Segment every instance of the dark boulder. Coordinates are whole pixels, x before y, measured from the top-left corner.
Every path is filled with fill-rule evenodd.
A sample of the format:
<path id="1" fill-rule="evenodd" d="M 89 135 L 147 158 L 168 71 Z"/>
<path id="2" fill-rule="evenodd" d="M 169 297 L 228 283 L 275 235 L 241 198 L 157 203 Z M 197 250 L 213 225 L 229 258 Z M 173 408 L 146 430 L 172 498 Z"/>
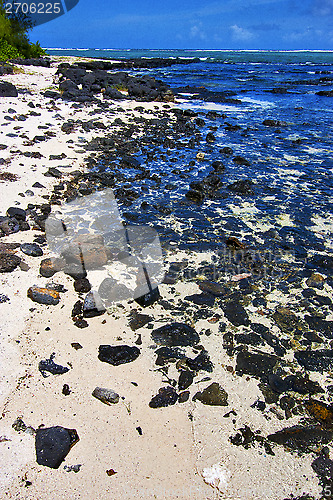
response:
<path id="1" fill-rule="evenodd" d="M 218 160 L 214 160 L 212 164 L 213 169 L 218 172 L 223 172 L 225 170 L 225 166 L 223 165 L 222 161 Z"/>
<path id="2" fill-rule="evenodd" d="M 70 369 L 68 367 L 64 367 L 55 363 L 54 361 L 55 353 L 52 353 L 49 359 L 43 360 L 40 361 L 38 367 L 39 370 L 45 379 L 48 376 L 46 372 L 56 375 L 67 373 Z"/>
<path id="3" fill-rule="evenodd" d="M 305 368 L 306 370 L 319 372 L 322 373 L 325 371 L 331 371 L 333 368 L 333 350 L 317 350 L 313 351 L 309 350 L 303 351 L 297 351 L 294 355 L 299 364 Z"/>
<path id="4" fill-rule="evenodd" d="M 226 294 L 227 290 L 222 284 L 215 282 L 205 281 L 199 282 L 199 286 L 200 290 L 204 292 L 212 295 L 218 297 L 220 297 Z"/>
<path id="5" fill-rule="evenodd" d="M 17 256 L 13 254 L 9 253 L 0 253 L 0 273 L 12 272 L 13 271 L 20 265 L 21 261 L 21 259 Z"/>
<path id="6" fill-rule="evenodd" d="M 20 221 L 18 221 L 15 217 L 0 216 L 0 236 L 12 234 L 20 231 Z"/>
<path id="7" fill-rule="evenodd" d="M 78 442 L 79 438 L 75 429 L 67 429 L 60 426 L 56 426 L 54 427 L 37 429 L 35 439 L 36 458 L 39 465 L 43 465 L 57 470 L 69 452 L 72 446 Z"/>
<path id="8" fill-rule="evenodd" d="M 20 247 L 21 250 L 24 254 L 35 257 L 38 257 L 43 255 L 43 251 L 41 247 L 35 243 L 23 243 Z"/>
<path id="9" fill-rule="evenodd" d="M 176 403 L 178 399 L 178 395 L 173 387 L 169 386 L 159 389 L 159 393 L 150 400 L 149 407 L 152 408 L 157 408 L 166 407 L 172 405 Z"/>
<path id="10" fill-rule="evenodd" d="M 319 316 L 310 316 L 306 315 L 304 318 L 307 323 L 308 324 L 310 329 L 314 330 L 319 333 L 320 333 L 325 337 L 330 339 L 333 338 L 333 321 L 329 321 L 325 320 Z"/>
<path id="11" fill-rule="evenodd" d="M 196 203 L 202 203 L 204 200 L 205 196 L 203 192 L 198 190 L 190 189 L 185 195 L 187 199 Z"/>
<path id="12" fill-rule="evenodd" d="M 186 389 L 192 384 L 194 376 L 193 372 L 192 372 L 189 370 L 182 370 L 179 377 L 178 384 L 179 390 L 184 390 Z"/>
<path id="13" fill-rule="evenodd" d="M 77 293 L 88 293 L 91 289 L 91 285 L 88 279 L 86 278 L 80 278 L 82 279 L 75 280 L 74 283 L 74 288 Z"/>
<path id="14" fill-rule="evenodd" d="M 101 315 L 105 313 L 105 308 L 98 294 L 91 291 L 86 295 L 83 306 L 83 316 L 87 318 L 89 318 Z"/>
<path id="15" fill-rule="evenodd" d="M 117 100 L 126 99 L 126 95 L 125 95 L 118 90 L 114 88 L 110 87 L 107 87 L 105 90 L 104 94 L 103 92 L 104 97 L 113 100 Z"/>
<path id="16" fill-rule="evenodd" d="M 16 88 L 12 83 L 8 82 L 0 82 L 0 97 L 16 97 L 18 96 L 18 92 Z"/>
<path id="17" fill-rule="evenodd" d="M 139 314 L 136 310 L 131 312 L 130 317 L 129 325 L 132 331 L 136 331 L 138 329 L 143 327 L 147 324 L 153 321 L 153 317 L 145 314 Z"/>
<path id="18" fill-rule="evenodd" d="M 9 209 L 8 207 L 6 214 L 8 217 L 12 217 L 16 219 L 18 221 L 25 221 L 26 219 L 26 211 L 18 207 L 10 207 Z"/>
<path id="19" fill-rule="evenodd" d="M 276 363 L 278 358 L 276 356 L 267 354 L 262 352 L 258 352 L 254 353 L 244 350 L 238 353 L 236 361 L 236 372 L 238 375 L 247 374 L 266 381 L 268 379 L 268 375 L 273 373 L 273 369 Z"/>
<path id="20" fill-rule="evenodd" d="M 79 88 L 72 80 L 66 79 L 68 80 L 63 80 L 59 85 L 59 90 L 64 93 L 71 94 L 73 93 L 75 95 L 79 92 Z"/>
<path id="21" fill-rule="evenodd" d="M 108 363 L 115 366 L 122 364 L 131 362 L 137 359 L 140 354 L 140 349 L 134 346 L 133 347 L 125 345 L 116 346 L 106 345 L 100 345 L 98 358 L 100 361 Z"/>
<path id="22" fill-rule="evenodd" d="M 178 348 L 161 347 L 155 351 L 155 354 L 157 354 L 157 358 L 155 364 L 160 366 L 177 361 L 178 359 L 182 359 L 185 358 L 185 352 L 182 350 Z"/>
<path id="23" fill-rule="evenodd" d="M 28 289 L 27 295 L 31 300 L 40 304 L 49 305 L 56 305 L 58 304 L 60 299 L 59 292 L 46 288 L 42 288 L 35 286 L 33 286 Z"/>
<path id="24" fill-rule="evenodd" d="M 200 339 L 196 331 L 191 327 L 183 323 L 171 323 L 171 324 L 163 326 L 159 328 L 152 331 L 151 335 L 153 339 L 156 344 L 165 346 L 169 347 L 176 346 L 192 346 L 198 343 Z"/>
<path id="25" fill-rule="evenodd" d="M 250 162 L 246 159 L 240 156 L 236 156 L 233 158 L 233 162 L 239 165 L 241 165 L 250 166 Z"/>
<path id="26" fill-rule="evenodd" d="M 217 406 L 228 406 L 228 395 L 226 391 L 217 383 L 213 383 L 201 392 L 198 392 L 194 395 L 193 400 L 198 400 L 206 405 Z"/>
<path id="27" fill-rule="evenodd" d="M 186 358 L 186 363 L 189 368 L 194 371 L 196 371 L 203 370 L 211 373 L 213 370 L 214 366 L 210 359 L 208 352 L 206 350 L 202 350 L 194 359 L 188 358 Z"/>
<path id="28" fill-rule="evenodd" d="M 239 180 L 227 186 L 228 189 L 233 192 L 245 195 L 253 195 L 254 193 L 253 188 L 252 190 L 253 182 L 250 180 Z"/>
<path id="29" fill-rule="evenodd" d="M 324 90 L 316 92 L 316 95 L 320 96 L 333 97 L 333 90 L 327 91 L 329 90 Z"/>
<path id="30" fill-rule="evenodd" d="M 238 326 L 243 325 L 247 326 L 250 322 L 246 311 L 242 305 L 236 300 L 231 300 L 222 305 L 223 310 L 226 317 L 233 325 Z"/>
<path id="31" fill-rule="evenodd" d="M 140 287 L 137 287 L 134 292 L 135 301 L 142 307 L 147 307 L 153 304 L 161 298 L 158 286 L 154 285 L 156 286 L 152 286 L 151 290 L 146 293 L 140 294 Z M 146 286 L 144 286 L 144 289 L 146 289 Z"/>
<path id="32" fill-rule="evenodd" d="M 319 425 L 312 425 L 304 427 L 302 426 L 296 425 L 292 427 L 283 429 L 282 430 L 268 436 L 268 440 L 281 445 L 284 445 L 287 449 L 297 451 L 303 453 L 308 453 L 312 451 L 316 451 L 318 447 L 328 443 L 333 439 L 333 429 L 325 429 Z"/>
<path id="33" fill-rule="evenodd" d="M 202 293 L 200 294 L 194 294 L 190 296 L 185 296 L 184 300 L 191 302 L 197 305 L 206 305 L 212 307 L 214 306 L 215 299 L 214 295 L 206 293 Z"/>
<path id="34" fill-rule="evenodd" d="M 41 276 L 49 278 L 64 268 L 66 264 L 64 259 L 58 258 L 48 258 L 42 260 L 40 265 L 40 269 L 39 271 L 41 275 Z"/>

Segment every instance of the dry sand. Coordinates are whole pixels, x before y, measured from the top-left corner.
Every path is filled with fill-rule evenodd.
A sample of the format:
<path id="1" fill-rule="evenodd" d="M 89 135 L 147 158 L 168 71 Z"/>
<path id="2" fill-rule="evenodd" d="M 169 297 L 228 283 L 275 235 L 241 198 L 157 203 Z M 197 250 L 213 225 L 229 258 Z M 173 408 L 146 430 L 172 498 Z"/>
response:
<path id="1" fill-rule="evenodd" d="M 90 319 L 88 328 L 80 330 L 73 325 L 70 312 L 77 299 L 72 280 L 61 272 L 51 280 L 38 276 L 38 265 L 33 257 L 23 256 L 30 269 L 24 273 L 20 269 L 1 275 L 1 292 L 9 296 L 10 302 L 0 304 L 1 320 L 0 341 L 1 382 L 0 459 L 0 498 L 41 500 L 62 499 L 89 499 L 110 500 L 142 498 L 198 500 L 229 499 L 253 499 L 281 500 L 292 493 L 299 496 L 303 491 L 319 496 L 318 480 L 310 466 L 311 457 L 302 458 L 275 447 L 276 456 L 270 456 L 257 446 L 248 450 L 231 445 L 229 437 L 246 424 L 267 434 L 283 428 L 286 424 L 270 412 L 262 413 L 251 406 L 261 395 L 255 380 L 237 376 L 229 370 L 230 360 L 223 348 L 218 326 L 201 319 L 196 325 L 196 330 L 210 328 L 213 334 L 200 337 L 215 366 L 211 381 L 219 382 L 228 394 L 228 406 L 214 407 L 191 401 L 194 393 L 208 385 L 207 381 L 192 385 L 190 401 L 165 408 L 152 409 L 147 404 L 163 385 L 164 376 L 156 368 L 150 330 L 144 327 L 133 333 L 128 325 L 128 314 L 134 306 L 133 302 L 125 304 L 125 309 L 115 306 L 114 313 Z M 50 101 L 40 96 L 41 89 L 53 88 L 54 66 L 49 69 L 23 66 L 19 74 L 2 78 L 22 88 L 30 88 L 32 95 L 20 94 L 18 98 L 1 98 L 2 119 L 9 108 L 14 108 L 17 115 L 27 113 L 29 101 L 41 104 L 39 117 L 29 117 L 26 122 L 2 122 L 0 141 L 10 147 L 1 153 L 11 162 L 0 168 L 19 175 L 18 182 L 0 182 L 0 213 L 19 202 L 24 209 L 28 202 L 39 203 L 57 180 L 43 175 L 49 167 L 64 165 L 63 172 L 84 168 L 85 153 L 80 151 L 80 137 L 91 138 L 95 133 L 80 131 L 67 135 L 59 130 L 67 118 L 91 119 L 86 110 L 74 110 L 70 103 L 57 101 L 53 110 L 45 104 Z M 59 425 L 77 430 L 80 440 L 70 451 L 64 463 L 56 470 L 36 464 L 34 436 L 26 432 L 17 432 L 11 426 L 18 416 L 25 424 L 34 428 Z M 142 337 L 141 355 L 135 362 L 115 367 L 99 361 L 97 357 L 99 344 L 134 344 L 139 332 Z M 66 289 L 58 306 L 47 306 L 33 303 L 27 296 L 27 289 L 34 284 L 42 286 L 49 281 L 63 284 Z M 49 122 L 56 136 L 45 143 L 38 143 L 28 150 L 39 151 L 44 157 L 40 159 L 21 157 L 16 151 L 25 151 L 24 137 L 8 138 L 6 134 L 21 126 L 20 133 L 32 138 L 40 131 L 39 126 Z M 198 290 L 196 283 L 180 283 L 173 286 L 161 285 L 160 291 L 163 298 L 176 300 Z M 38 370 L 38 362 L 49 357 L 54 351 L 56 363 L 71 367 L 68 373 L 44 378 Z M 122 397 L 117 405 L 107 406 L 90 395 L 96 386 L 112 388 Z M 144 313 L 155 315 L 154 328 L 178 319 L 158 305 L 145 308 Z M 2 241 L 31 241 L 31 231 L 9 235 Z M 184 256 L 197 264 L 211 256 L 191 253 Z M 184 253 L 165 252 L 165 262 L 183 259 Z M 49 155 L 63 153 L 68 157 L 61 161 L 49 161 Z M 115 115 L 101 117 L 105 122 L 116 119 L 119 105 L 114 103 Z M 68 384 L 71 392 L 67 397 L 62 393 L 63 384 Z M 65 467 L 79 464 L 79 472 L 68 471 Z M 40 181 L 46 189 L 34 189 L 31 184 Z M 84 349 L 76 350 L 70 345 L 78 341 Z M 35 194 L 20 197 L 28 188 Z M 138 103 L 127 102 L 128 109 L 133 109 Z M 111 476 L 105 472 L 111 468 L 117 473 Z M 298 420 L 294 417 L 287 422 L 290 426 Z M 144 105 L 150 110 L 156 106 L 151 104 Z M 233 409 L 236 415 L 225 417 Z M 172 378 L 177 374 L 170 371 L 168 375 Z"/>

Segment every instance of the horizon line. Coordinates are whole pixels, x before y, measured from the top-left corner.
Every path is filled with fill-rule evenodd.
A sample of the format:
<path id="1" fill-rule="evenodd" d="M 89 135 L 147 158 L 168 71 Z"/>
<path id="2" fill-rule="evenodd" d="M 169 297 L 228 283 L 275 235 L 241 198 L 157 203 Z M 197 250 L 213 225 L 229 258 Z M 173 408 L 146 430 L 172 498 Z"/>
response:
<path id="1" fill-rule="evenodd" d="M 80 50 L 85 51 L 92 50 L 115 51 L 147 50 L 162 51 L 196 51 L 209 52 L 207 51 L 216 52 L 231 52 L 229 51 L 238 52 L 333 52 L 333 49 L 253 49 L 224 49 L 218 49 L 214 48 L 210 49 L 192 48 L 135 48 L 122 47 L 122 48 L 88 47 L 90 48 L 83 47 L 42 47 L 46 50 Z"/>

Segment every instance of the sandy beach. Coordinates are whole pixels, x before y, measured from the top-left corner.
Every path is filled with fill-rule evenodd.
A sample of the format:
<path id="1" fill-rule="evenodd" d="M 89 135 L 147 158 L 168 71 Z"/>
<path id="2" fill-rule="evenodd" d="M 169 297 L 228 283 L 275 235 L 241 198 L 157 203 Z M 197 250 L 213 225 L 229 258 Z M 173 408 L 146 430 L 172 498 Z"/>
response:
<path id="1" fill-rule="evenodd" d="M 301 454 L 297 448 L 290 452 L 266 437 L 286 428 L 299 425 L 304 413 L 286 415 L 274 399 L 259 411 L 257 402 L 265 402 L 258 378 L 249 372 L 240 373 L 240 359 L 229 356 L 225 332 L 247 333 L 247 325 L 232 325 L 217 300 L 209 315 L 199 318 L 200 303 L 186 302 L 185 298 L 206 291 L 198 286 L 208 280 L 202 273 L 191 279 L 167 280 L 159 284 L 160 300 L 144 308 L 132 299 L 113 304 L 105 313 L 86 318 L 87 326 L 79 329 L 73 318 L 73 308 L 78 300 L 84 301 L 87 292 L 75 291 L 72 277 L 60 271 L 49 277 L 40 275 L 41 260 L 56 257 L 43 238 L 45 234 L 29 212 L 25 218 L 31 228 L 1 235 L 0 255 L 17 255 L 20 259 L 13 270 L 0 273 L 0 363 L 1 367 L 0 388 L 1 417 L 0 422 L 0 498 L 33 500 L 70 499 L 155 499 L 209 500 L 220 498 L 233 500 L 319 498 L 322 490 L 313 467 L 314 453 Z M 180 104 L 171 100 L 154 100 L 147 102 L 108 100 L 104 108 L 94 101 L 77 104 L 70 100 L 45 97 L 44 92 L 59 92 L 57 67 L 62 62 L 74 63 L 74 59 L 53 57 L 50 68 L 20 65 L 14 74 L 1 76 L 1 81 L 13 83 L 19 92 L 17 97 L 0 97 L 2 160 L 0 167 L 0 215 L 5 217 L 9 206 L 46 214 L 59 208 L 59 198 L 51 198 L 55 186 L 63 182 L 73 182 L 79 173 L 88 172 L 88 158 L 92 153 L 83 146 L 113 129 L 115 120 L 121 120 L 120 128 L 147 119 L 176 121 L 172 109 Z M 36 463 L 36 430 L 55 426 L 76 430 L 79 439 L 71 448 L 59 467 L 53 468 Z M 157 329 L 180 322 L 201 336 L 199 341 L 176 345 L 186 353 L 176 359 L 156 365 L 156 349 L 168 345 L 157 342 L 152 333 Z M 162 244 L 164 269 L 166 273 L 172 264 L 179 271 L 185 261 L 188 267 L 199 269 L 212 262 L 212 252 L 181 251 L 175 246 Z M 248 305 L 245 310 L 250 322 L 269 327 L 271 333 L 278 336 L 282 333 L 267 312 L 288 306 L 290 297 L 275 290 L 268 297 L 266 307 Z M 98 354 L 101 345 L 138 347 L 140 354 L 135 360 L 116 365 L 100 361 Z M 41 304 L 28 298 L 27 291 L 34 286 L 56 290 L 59 299 L 56 305 Z M 176 402 L 157 407 L 148 405 L 161 389 L 166 387 L 177 392 Z M 119 395 L 118 403 L 106 404 L 91 395 L 96 387 L 111 389 Z M 40 360 L 50 360 L 67 369 L 63 374 L 41 373 Z M 44 255 L 34 256 L 22 252 L 20 245 L 35 241 Z M 181 371 L 190 372 L 191 382 L 181 390 L 177 383 Z M 203 364 L 189 370 L 184 359 L 194 360 L 201 353 L 206 358 Z M 329 382 L 323 373 L 311 372 L 310 380 L 323 386 Z M 130 322 L 137 314 L 151 316 L 138 325 Z M 266 345 L 259 350 L 268 357 L 274 355 L 273 349 Z M 103 124 L 98 128 L 82 126 L 92 120 Z M 236 287 L 242 276 L 227 281 L 229 287 Z M 309 396 L 293 393 L 299 405 Z M 237 446 L 229 438 L 238 434 L 242 444 Z M 321 294 L 330 296 L 330 288 L 325 282 Z M 288 354 L 289 366 L 297 372 L 292 356 Z M 66 129 L 63 125 L 75 120 L 75 126 Z M 96 99 L 105 103 L 105 95 L 97 94 Z M 213 286 L 212 297 L 218 297 L 220 292 Z M 176 311 L 167 304 L 183 308 Z"/>

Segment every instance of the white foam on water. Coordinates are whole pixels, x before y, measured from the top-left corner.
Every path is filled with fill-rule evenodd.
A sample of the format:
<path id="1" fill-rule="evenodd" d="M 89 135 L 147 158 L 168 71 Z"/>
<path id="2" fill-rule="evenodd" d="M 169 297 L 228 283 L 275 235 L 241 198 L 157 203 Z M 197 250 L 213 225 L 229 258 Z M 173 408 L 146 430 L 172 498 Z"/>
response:
<path id="1" fill-rule="evenodd" d="M 248 102 L 248 103 L 259 107 L 266 108 L 273 108 L 277 106 L 275 104 L 271 102 L 258 99 L 254 99 L 249 97 L 242 97 L 242 102 Z"/>

